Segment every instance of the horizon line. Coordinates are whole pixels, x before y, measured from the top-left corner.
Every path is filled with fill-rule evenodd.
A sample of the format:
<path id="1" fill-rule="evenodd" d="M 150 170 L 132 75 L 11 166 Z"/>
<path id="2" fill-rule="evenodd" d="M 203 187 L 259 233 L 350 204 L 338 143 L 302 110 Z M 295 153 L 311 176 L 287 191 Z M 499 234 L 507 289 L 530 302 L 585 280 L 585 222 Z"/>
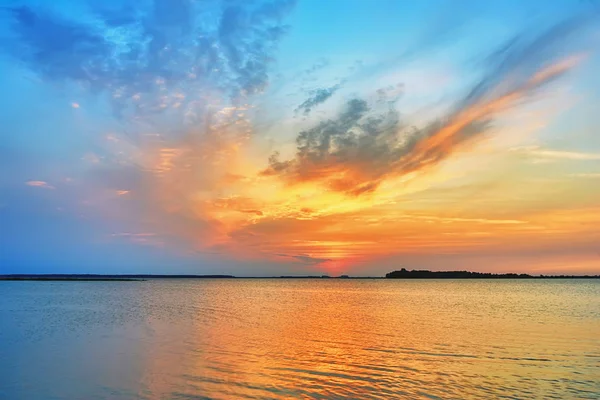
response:
<path id="1" fill-rule="evenodd" d="M 75 273 L 16 274 L 0 274 L 0 280 L 19 280 L 53 278 L 65 278 L 65 280 L 83 278 L 113 280 L 121 278 L 124 279 L 142 279 L 146 278 L 151 279 L 387 279 L 402 279 L 494 279 L 502 277 L 521 279 L 584 278 L 600 278 L 600 274 L 590 275 L 568 275 L 564 274 L 556 275 L 542 274 L 534 275 L 523 273 L 501 273 L 462 271 L 454 270 L 456 271 L 405 270 L 410 276 L 410 273 L 428 273 L 432 276 L 424 277 L 414 277 L 409 276 L 395 277 L 388 276 L 398 271 L 393 271 L 382 276 L 351 276 L 347 274 L 342 274 L 334 276 L 325 274 L 319 275 L 282 275 L 254 276 L 238 276 L 227 274 L 111 274 L 103 274 L 91 273 L 87 274 Z M 446 273 L 468 273 L 474 275 L 467 277 L 439 277 Z M 435 274 L 440 274 L 436 278 Z"/>

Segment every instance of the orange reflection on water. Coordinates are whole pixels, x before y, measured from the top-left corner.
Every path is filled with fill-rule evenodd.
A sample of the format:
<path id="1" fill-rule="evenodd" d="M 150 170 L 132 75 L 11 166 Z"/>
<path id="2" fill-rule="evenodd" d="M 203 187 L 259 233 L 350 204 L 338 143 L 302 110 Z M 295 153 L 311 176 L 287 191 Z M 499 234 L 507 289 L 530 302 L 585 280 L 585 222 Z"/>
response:
<path id="1" fill-rule="evenodd" d="M 529 393 L 534 397 L 591 391 L 598 376 L 594 366 L 599 356 L 597 330 L 600 326 L 596 305 L 600 305 L 594 281 L 420 281 L 346 280 L 237 280 L 169 283 L 170 289 L 158 287 L 166 283 L 154 283 L 163 303 L 153 310 L 156 318 L 149 322 L 153 328 L 144 378 L 145 391 L 157 398 L 174 396 L 201 396 L 218 399 L 237 398 L 348 398 L 491 397 Z"/>

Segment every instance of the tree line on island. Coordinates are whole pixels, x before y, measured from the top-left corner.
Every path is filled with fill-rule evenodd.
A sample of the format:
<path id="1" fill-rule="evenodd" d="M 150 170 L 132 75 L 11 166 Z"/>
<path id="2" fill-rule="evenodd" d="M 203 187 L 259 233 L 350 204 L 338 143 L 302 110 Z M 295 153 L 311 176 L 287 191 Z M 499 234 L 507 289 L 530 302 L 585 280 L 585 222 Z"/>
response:
<path id="1" fill-rule="evenodd" d="M 542 275 L 536 276 L 527 274 L 507 273 L 498 274 L 492 273 L 487 273 L 464 271 L 440 271 L 418 270 L 413 270 L 409 271 L 404 268 L 386 274 L 384 278 L 391 279 L 553 279 L 600 278 L 600 275 Z"/>

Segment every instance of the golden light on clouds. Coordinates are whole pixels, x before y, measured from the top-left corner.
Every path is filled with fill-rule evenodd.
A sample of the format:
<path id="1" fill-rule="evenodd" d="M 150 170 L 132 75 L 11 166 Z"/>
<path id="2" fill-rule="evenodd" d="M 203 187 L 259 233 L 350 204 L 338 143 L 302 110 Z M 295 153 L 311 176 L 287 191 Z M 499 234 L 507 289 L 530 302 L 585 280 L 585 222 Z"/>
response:
<path id="1" fill-rule="evenodd" d="M 114 188 L 114 193 L 143 216 L 141 225 L 155 233 L 151 238 L 133 234 L 125 236 L 141 243 L 182 243 L 198 253 L 216 253 L 236 258 L 300 263 L 308 268 L 335 271 L 391 255 L 403 255 L 421 252 L 438 255 L 518 249 L 544 249 L 566 240 L 584 245 L 597 235 L 593 204 L 600 203 L 600 192 L 585 183 L 599 172 L 588 164 L 600 160 L 595 152 L 556 148 L 534 140 L 536 132 L 551 125 L 553 117 L 573 104 L 572 98 L 546 104 L 547 109 L 526 106 L 531 99 L 553 97 L 544 95 L 547 86 L 583 62 L 586 56 L 576 55 L 512 71 L 494 71 L 441 115 L 403 121 L 391 102 L 381 104 L 382 91 L 365 97 L 373 100 L 349 99 L 331 117 L 309 124 L 279 121 L 281 140 L 277 144 L 260 130 L 264 125 L 252 121 L 254 107 L 241 99 L 226 105 L 206 95 L 203 115 L 188 108 L 184 114 L 192 122 L 170 139 L 158 130 L 143 133 L 138 141 L 114 133 L 105 136 L 105 145 L 122 165 L 136 166 L 136 185 Z M 161 89 L 158 108 L 184 108 L 185 95 L 167 92 L 162 79 L 155 82 Z M 405 86 L 392 86 L 389 94 L 397 101 Z M 87 155 L 86 160 L 100 165 L 100 158 Z M 277 150 L 287 150 L 284 159 Z"/>
<path id="2" fill-rule="evenodd" d="M 438 18 L 436 8 L 410 7 L 404 11 L 423 21 L 401 39 L 389 17 L 364 36 L 354 27 L 357 21 L 370 26 L 377 18 L 352 19 L 351 24 L 325 24 L 334 46 L 314 41 L 314 28 L 303 10 L 293 16 L 294 30 L 286 22 L 296 1 L 237 2 L 226 7 L 164 0 L 166 9 L 153 0 L 125 10 L 88 7 L 47 12 L 34 6 L 10 7 L 5 14 L 11 20 L 6 79 L 18 96 L 7 97 L 10 117 L 0 146 L 2 209 L 24 208 L 15 225 L 38 227 L 41 232 L 69 231 L 60 244 L 66 249 L 74 243 L 96 246 L 96 233 L 101 239 L 160 246 L 156 253 L 198 272 L 222 265 L 234 269 L 298 271 L 349 270 L 386 259 L 442 268 L 447 257 L 513 254 L 554 255 L 592 266 L 598 231 L 600 140 L 598 136 L 598 16 L 590 4 L 549 9 L 543 5 L 513 9 L 497 4 Z M 153 249 L 114 245 L 124 260 L 141 263 Z M 47 30 L 61 32 L 61 46 L 48 39 Z M 51 259 L 62 260 L 64 252 L 52 249 Z M 159 269 L 160 258 L 147 257 Z M 23 247 L 34 237 L 24 234 Z"/>

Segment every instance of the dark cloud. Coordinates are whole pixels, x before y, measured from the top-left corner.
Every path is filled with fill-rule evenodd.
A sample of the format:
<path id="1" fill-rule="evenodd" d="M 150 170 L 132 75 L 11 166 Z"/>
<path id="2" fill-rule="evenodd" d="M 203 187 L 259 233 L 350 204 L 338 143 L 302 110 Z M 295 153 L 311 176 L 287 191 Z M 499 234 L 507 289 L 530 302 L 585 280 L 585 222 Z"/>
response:
<path id="1" fill-rule="evenodd" d="M 298 106 L 295 110 L 297 112 L 303 112 L 304 115 L 308 115 L 314 107 L 325 102 L 327 100 L 340 88 L 341 84 L 337 84 L 331 87 L 313 90 L 309 93 L 310 97 Z"/>
<path id="2" fill-rule="evenodd" d="M 280 162 L 278 153 L 269 158 L 269 167 L 263 174 L 268 175 L 279 175 L 292 182 L 318 181 L 326 184 L 329 189 L 357 195 L 375 190 L 379 184 L 386 176 L 397 173 L 407 173 L 437 162 L 445 156 L 446 152 L 441 148 L 434 148 L 416 153 L 417 146 L 443 129 L 444 125 L 442 121 L 436 121 L 419 130 L 401 124 L 399 113 L 392 110 L 383 114 L 373 114 L 366 101 L 355 98 L 346 104 L 345 108 L 336 119 L 324 121 L 313 128 L 301 132 L 296 139 L 297 153 L 294 159 Z M 453 138 L 457 141 L 463 141 L 486 129 L 487 121 L 475 121 L 464 126 Z"/>
<path id="3" fill-rule="evenodd" d="M 401 121 L 400 114 L 392 109 L 384 113 L 378 113 L 370 109 L 366 101 L 359 99 L 350 100 L 336 118 L 323 121 L 314 127 L 299 133 L 296 140 L 297 150 L 294 158 L 282 161 L 276 152 L 269 159 L 269 167 L 262 174 L 276 175 L 291 183 L 298 183 L 310 181 L 321 183 L 330 189 L 357 195 L 375 190 L 384 179 L 391 176 L 400 176 L 438 163 L 446 158 L 463 144 L 488 132 L 498 114 L 525 101 L 540 88 L 560 77 L 572 67 L 575 61 L 568 57 L 581 43 L 576 40 L 589 23 L 598 19 L 587 16 L 569 19 L 554 26 L 539 34 L 525 32 L 517 36 L 487 59 L 484 73 L 444 117 L 419 127 L 411 127 Z"/>

